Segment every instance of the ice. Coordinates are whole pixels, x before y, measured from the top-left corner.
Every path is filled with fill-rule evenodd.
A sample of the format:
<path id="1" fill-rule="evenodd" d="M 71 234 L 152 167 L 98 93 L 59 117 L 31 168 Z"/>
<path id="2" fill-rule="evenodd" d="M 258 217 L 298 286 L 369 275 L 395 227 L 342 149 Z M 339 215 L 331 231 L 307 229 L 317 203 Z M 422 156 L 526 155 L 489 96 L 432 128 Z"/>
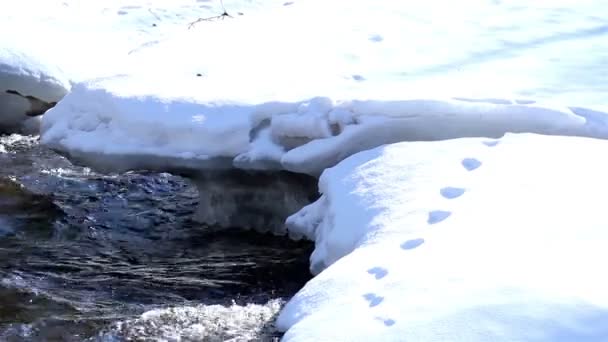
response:
<path id="1" fill-rule="evenodd" d="M 604 226 L 605 216 L 601 199 L 608 190 L 608 185 L 604 180 L 608 168 L 601 158 L 608 146 L 608 141 L 584 138 L 543 136 L 531 134 L 508 134 L 496 145 L 487 147 L 485 139 L 471 138 L 433 142 L 409 142 L 389 145 L 353 155 L 322 174 L 320 182 L 321 198 L 288 219 L 290 231 L 314 235 L 316 247 L 311 259 L 311 269 L 317 275 L 288 303 L 278 318 L 278 328 L 287 331 L 283 341 L 329 340 L 334 341 L 445 341 L 601 341 L 608 339 L 608 296 L 605 290 L 608 280 L 600 271 L 608 254 L 605 245 L 608 233 Z M 461 161 L 473 159 L 481 162 L 475 170 L 463 169 Z"/>

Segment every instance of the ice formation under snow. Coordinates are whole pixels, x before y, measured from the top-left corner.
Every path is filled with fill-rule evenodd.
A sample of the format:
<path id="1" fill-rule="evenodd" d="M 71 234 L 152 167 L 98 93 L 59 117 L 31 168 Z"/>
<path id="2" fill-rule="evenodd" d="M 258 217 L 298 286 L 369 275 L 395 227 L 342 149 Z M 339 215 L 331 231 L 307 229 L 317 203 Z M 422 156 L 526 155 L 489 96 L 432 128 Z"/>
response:
<path id="1" fill-rule="evenodd" d="M 505 99 L 501 103 L 465 100 L 439 100 L 421 99 L 390 101 L 370 100 L 337 101 L 324 97 L 294 102 L 248 104 L 239 102 L 225 104 L 152 95 L 130 94 L 132 88 L 126 88 L 121 78 L 112 78 L 79 85 L 44 118 L 42 141 L 101 169 L 125 170 L 143 168 L 161 169 L 167 171 L 186 169 L 223 169 L 235 167 L 245 169 L 280 169 L 316 175 L 354 153 L 385 144 L 403 141 L 426 141 L 479 136 L 497 138 L 508 132 L 523 132 L 608 138 L 608 114 L 586 108 L 550 106 L 535 103 L 521 104 Z M 131 76 L 125 83 L 133 82 Z"/>

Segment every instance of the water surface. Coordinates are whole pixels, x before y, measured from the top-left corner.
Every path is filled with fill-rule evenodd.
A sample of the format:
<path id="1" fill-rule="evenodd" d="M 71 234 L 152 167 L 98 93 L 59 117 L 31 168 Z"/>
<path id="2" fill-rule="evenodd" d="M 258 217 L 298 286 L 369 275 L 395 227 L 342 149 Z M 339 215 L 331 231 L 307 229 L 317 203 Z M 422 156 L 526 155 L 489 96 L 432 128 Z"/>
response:
<path id="1" fill-rule="evenodd" d="M 12 136 L 0 138 L 6 152 L 0 154 L 0 291 L 0 340 L 12 341 L 153 340 L 235 340 L 269 339 L 279 336 L 272 328 L 272 319 L 284 302 L 309 280 L 308 260 L 312 245 L 283 238 L 236 230 L 217 232 L 190 220 L 198 200 L 195 188 L 184 179 L 169 174 L 131 173 L 120 175 L 99 175 L 86 168 L 71 165 L 66 159 L 39 145 L 35 138 Z"/>

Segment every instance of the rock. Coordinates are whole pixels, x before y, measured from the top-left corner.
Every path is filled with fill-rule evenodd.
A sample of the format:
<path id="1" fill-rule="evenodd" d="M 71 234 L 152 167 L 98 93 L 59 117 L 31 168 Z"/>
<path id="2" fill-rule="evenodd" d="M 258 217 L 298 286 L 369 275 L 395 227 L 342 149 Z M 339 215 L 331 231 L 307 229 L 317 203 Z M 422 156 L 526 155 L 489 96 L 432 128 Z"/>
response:
<path id="1" fill-rule="evenodd" d="M 47 217 L 51 217 L 60 213 L 61 211 L 53 202 L 52 196 L 33 193 L 20 184 L 10 179 L 6 178 L 0 177 L 0 217 L 7 215 L 13 217 L 17 217 L 33 219 Z"/>
<path id="2" fill-rule="evenodd" d="M 0 47 L 0 133 L 14 133 L 37 134 L 39 130 L 40 120 L 35 117 L 41 115 L 56 104 L 68 91 L 69 83 L 60 70 L 52 66 L 43 64 L 35 58 L 10 47 Z"/>

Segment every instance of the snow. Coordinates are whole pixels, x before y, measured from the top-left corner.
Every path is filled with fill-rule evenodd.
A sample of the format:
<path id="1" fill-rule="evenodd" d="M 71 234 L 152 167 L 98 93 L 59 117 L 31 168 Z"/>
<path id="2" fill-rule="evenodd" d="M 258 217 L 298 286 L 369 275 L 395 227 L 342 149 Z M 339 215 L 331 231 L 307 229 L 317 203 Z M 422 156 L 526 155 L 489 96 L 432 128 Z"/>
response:
<path id="1" fill-rule="evenodd" d="M 22 0 L 0 14 L 0 29 L 21 34 L 2 36 L 4 51 L 25 51 L 44 68 L 58 67 L 74 86 L 58 105 L 43 116 L 41 141 L 76 160 L 105 171 L 144 169 L 192 174 L 239 169 L 262 171 L 288 170 L 320 177 L 321 197 L 286 220 L 290 236 L 316 241 L 310 267 L 315 276 L 288 304 L 277 321 L 286 341 L 343 340 L 565 341 L 608 340 L 606 281 L 599 261 L 605 260 L 602 195 L 606 193 L 602 158 L 608 136 L 608 109 L 605 77 L 608 73 L 608 26 L 600 0 L 560 0 L 545 2 L 482 0 L 405 2 L 350 0 L 321 1 L 225 0 L 226 10 L 234 17 L 189 24 L 195 20 L 223 13 L 218 1 L 179 0 L 159 3 L 146 0 L 113 0 L 98 2 Z M 202 204 L 223 190 L 198 182 Z M 197 214 L 218 223 L 237 216 L 209 211 Z M 287 203 L 281 215 L 305 202 L 298 197 Z M 232 213 L 238 210 L 229 199 L 223 203 Z M 264 201 L 281 197 L 269 191 Z"/>
<path id="2" fill-rule="evenodd" d="M 25 113 L 33 109 L 27 98 L 9 92 L 17 92 L 25 96 L 33 96 L 46 102 L 57 102 L 68 92 L 69 85 L 63 73 L 57 68 L 43 64 L 34 57 L 29 55 L 25 52 L 9 45 L 1 44 L 0 49 L 0 130 L 10 132 L 15 131 L 38 132 L 40 123 L 39 118 L 29 116 Z"/>
<path id="3" fill-rule="evenodd" d="M 420 4 L 397 5 L 393 2 L 336 1 L 329 4 L 323 1 L 295 2 L 285 7 L 282 2 L 226 2 L 226 9 L 236 17 L 187 25 L 196 18 L 222 13 L 218 6 L 198 10 L 194 1 L 164 7 L 164 13 L 177 15 L 160 21 L 150 13 L 162 10 L 133 0 L 135 9 L 124 9 L 112 1 L 105 9 L 89 6 L 92 22 L 103 27 L 117 26 L 104 37 L 117 42 L 112 46 L 102 45 L 90 51 L 105 50 L 103 67 L 86 72 L 72 66 L 71 76 L 81 82 L 44 120 L 42 141 L 105 170 L 121 170 L 145 167 L 164 169 L 235 167 L 246 169 L 283 169 L 316 175 L 354 153 L 384 144 L 401 141 L 446 139 L 473 136 L 499 137 L 506 132 L 519 132 L 606 137 L 605 84 L 600 75 L 606 74 L 608 50 L 606 23 L 597 17 L 598 1 L 561 1 L 548 5 L 516 2 L 467 1 L 455 4 L 431 1 Z M 100 56 L 71 52 L 99 62 Z M 88 24 L 83 25 L 98 35 L 103 34 Z M 116 16 L 108 14 L 115 10 L 129 13 Z"/>
<path id="4" fill-rule="evenodd" d="M 316 247 L 311 259 L 311 267 L 316 276 L 288 303 L 278 319 L 277 327 L 287 331 L 283 341 L 410 341 L 603 341 L 608 339 L 608 279 L 601 271 L 607 256 L 604 203 L 600 200 L 608 190 L 605 177 L 608 167 L 601 159 L 608 147 L 608 142 L 584 138 L 543 136 L 530 134 L 509 134 L 487 146 L 488 139 L 474 138 L 429 142 L 408 142 L 390 145 L 359 153 L 323 173 L 319 181 L 322 198 L 288 219 L 292 232 L 315 236 Z"/>
<path id="5" fill-rule="evenodd" d="M 141 158 L 115 160 L 112 156 L 146 155 L 148 165 L 153 158 L 170 171 L 184 167 L 184 162 L 173 162 L 171 158 L 196 160 L 194 168 L 218 168 L 216 160 L 222 158 L 232 159 L 232 163 L 221 167 L 236 167 L 244 169 L 282 169 L 315 175 L 354 153 L 384 144 L 402 141 L 433 140 L 478 136 L 499 137 L 508 132 L 524 132 L 608 138 L 608 126 L 604 121 L 608 116 L 605 112 L 594 111 L 598 120 L 589 120 L 591 110 L 533 104 L 500 104 L 455 100 L 430 100 L 426 99 L 393 101 L 336 101 L 323 97 L 298 102 L 249 104 L 238 102 L 231 103 L 199 102 L 195 99 L 166 98 L 158 95 L 130 95 L 123 92 L 132 92 L 137 86 L 127 87 L 118 79 L 112 78 L 77 85 L 67 97 L 45 116 L 42 137 L 44 143 L 73 154 L 101 153 L 111 158 L 102 160 L 92 157 L 89 161 L 104 169 L 142 169 Z M 114 85 L 117 81 L 122 88 L 115 90 Z M 106 144 L 108 138 L 115 144 Z"/>

